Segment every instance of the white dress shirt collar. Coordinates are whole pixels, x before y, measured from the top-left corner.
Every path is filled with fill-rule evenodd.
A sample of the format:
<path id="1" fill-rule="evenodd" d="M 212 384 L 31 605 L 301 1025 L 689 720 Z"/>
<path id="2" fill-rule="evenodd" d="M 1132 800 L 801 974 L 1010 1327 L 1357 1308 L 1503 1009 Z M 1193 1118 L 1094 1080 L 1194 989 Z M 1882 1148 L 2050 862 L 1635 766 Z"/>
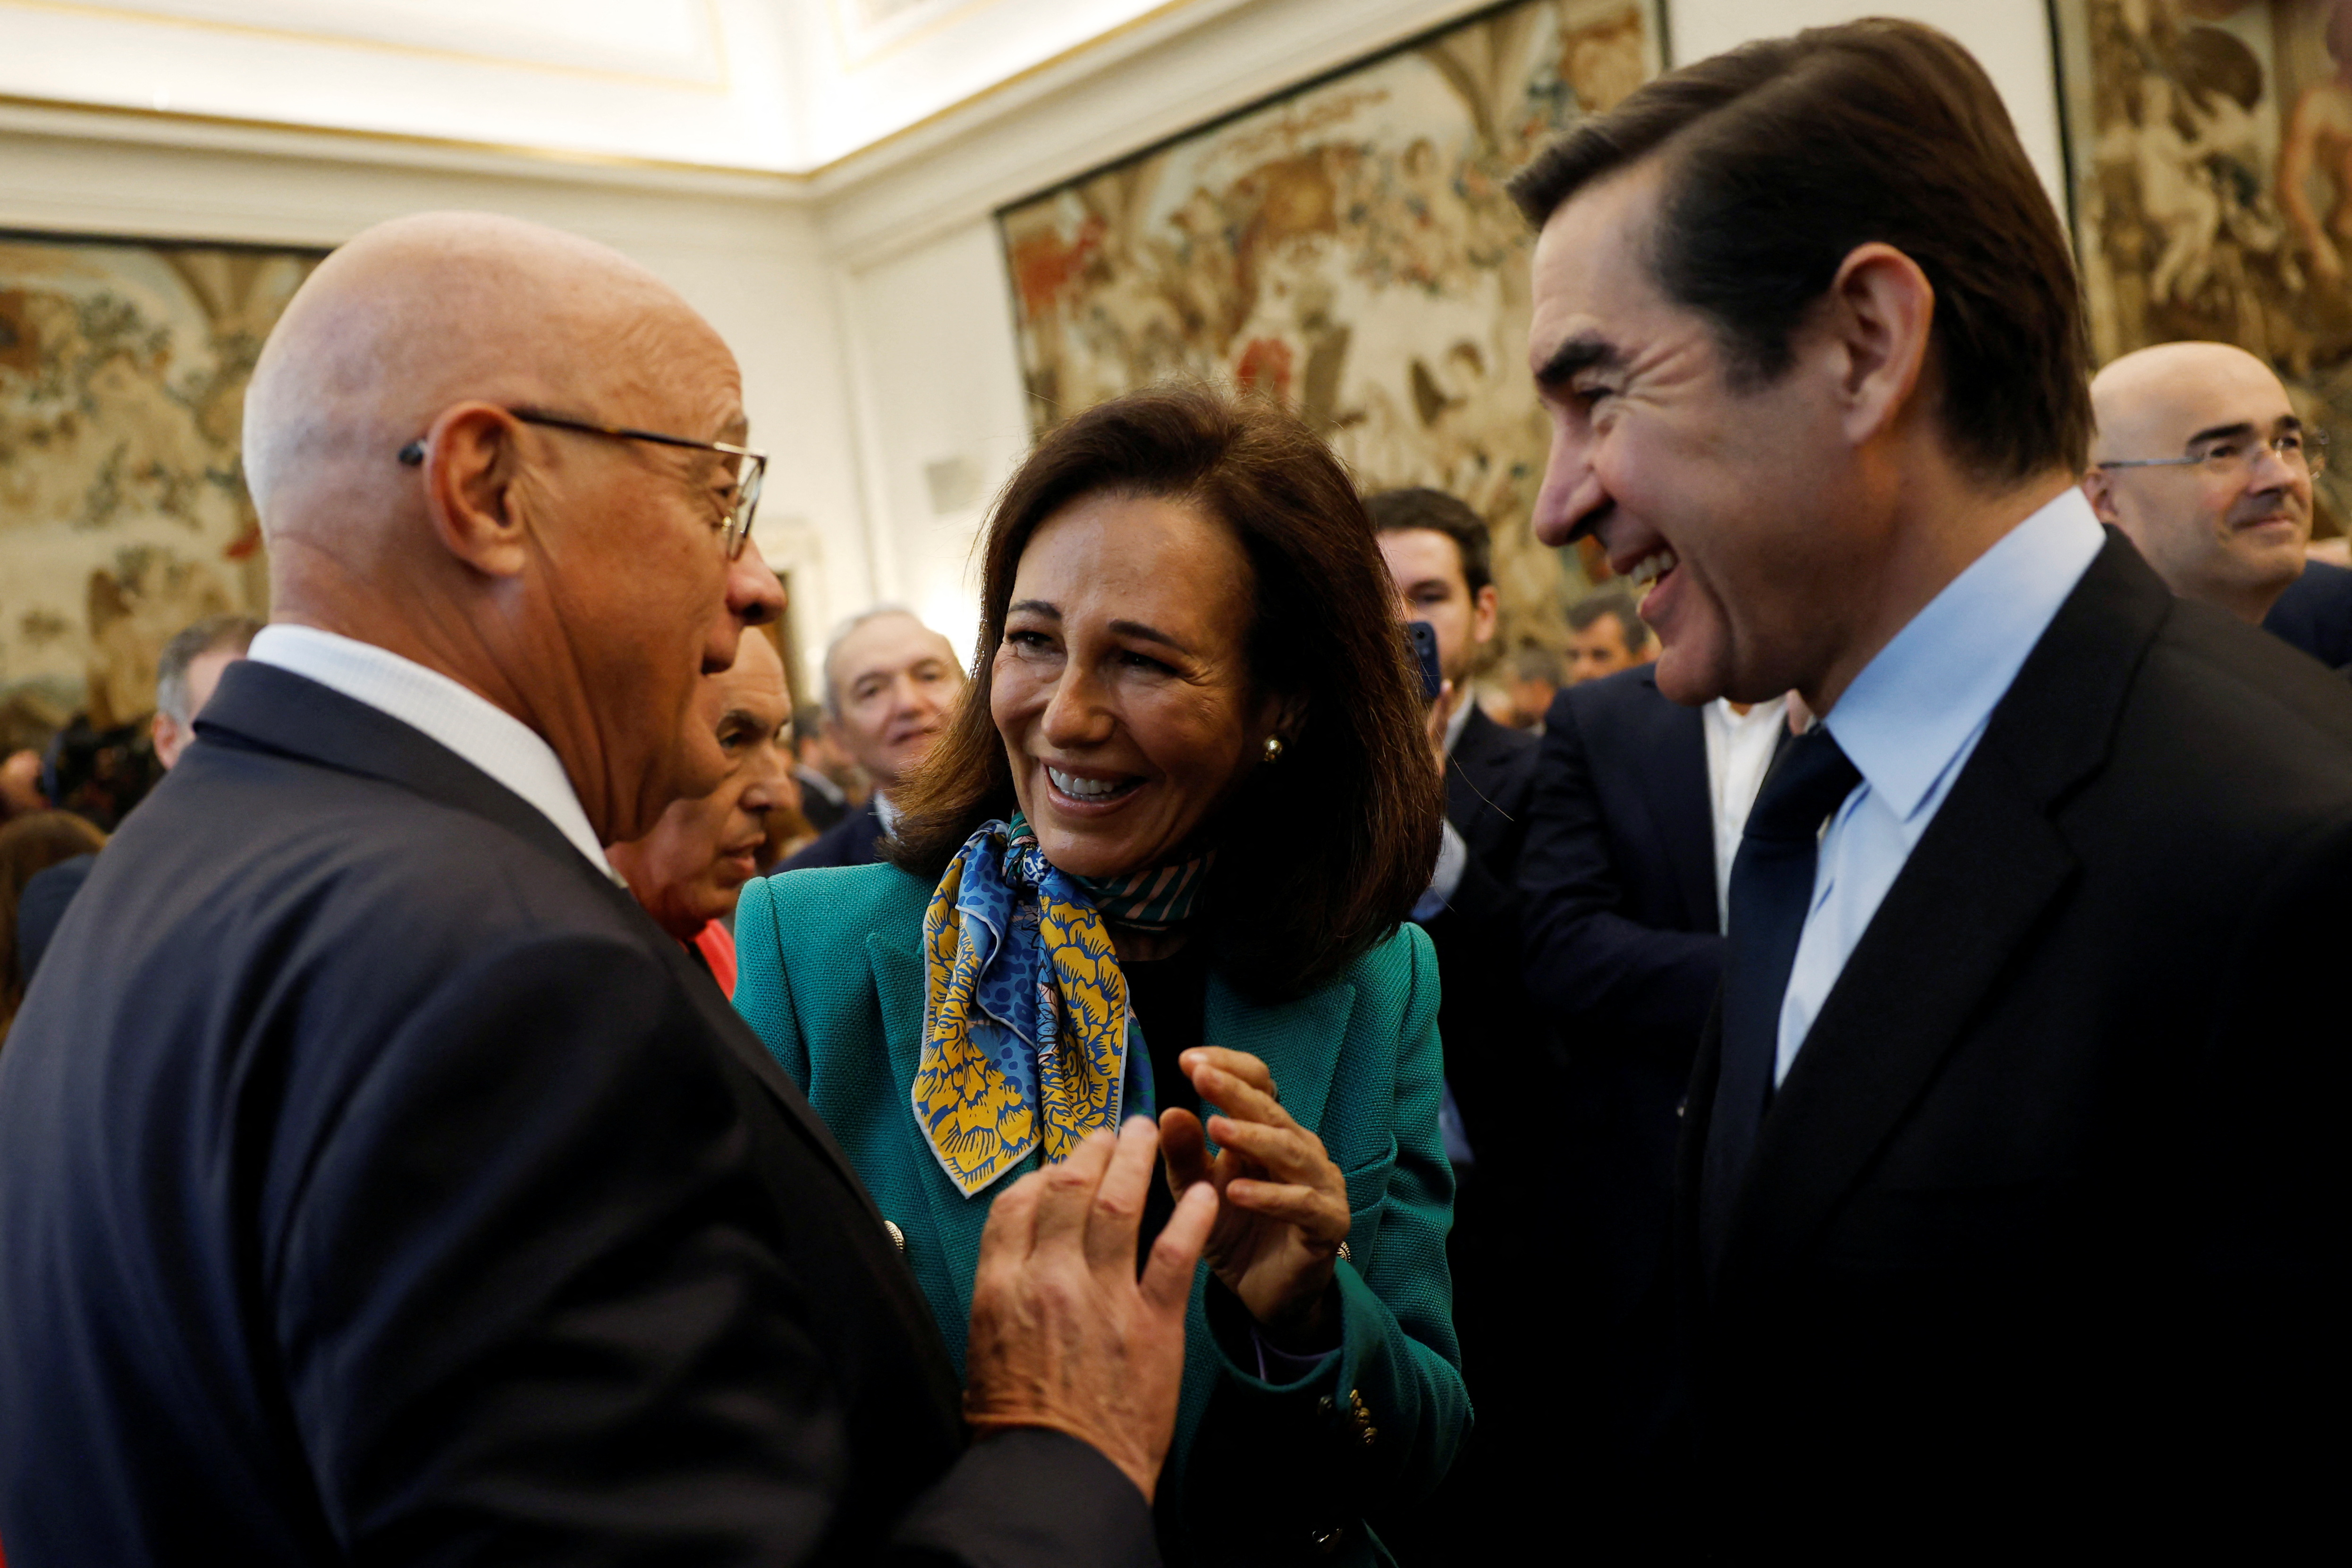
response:
<path id="1" fill-rule="evenodd" d="M 1788 700 L 1785 695 L 1752 706 L 1742 715 L 1722 698 L 1709 702 L 1701 710 L 1709 788 L 1719 930 L 1727 930 L 1728 882 L 1747 818 L 1778 751 L 1778 743 L 1788 719 Z"/>
<path id="2" fill-rule="evenodd" d="M 1776 1083 L 1790 1070 L 1818 1016 L 1886 895 L 1935 817 L 2018 673 L 2104 545 L 2105 533 L 2079 489 L 2071 488 L 2021 523 L 1951 582 L 1865 668 L 1823 721 L 1864 777 L 1830 821 L 1822 837 L 1812 901 L 1795 953 L 1780 1016 Z"/>
<path id="3" fill-rule="evenodd" d="M 2030 653 L 2104 543 L 2104 532 L 2081 489 L 2071 486 L 2010 531 L 1950 583 L 1893 638 L 1860 673 L 1823 721 L 1874 792 L 1906 822 L 1941 795 L 1937 787 L 1969 750 Z"/>
<path id="4" fill-rule="evenodd" d="M 454 679 L 382 647 L 318 628 L 274 623 L 256 636 L 247 657 L 316 681 L 419 731 L 485 773 L 537 809 L 603 874 L 617 882 L 560 760 L 545 740 L 520 721 Z"/>

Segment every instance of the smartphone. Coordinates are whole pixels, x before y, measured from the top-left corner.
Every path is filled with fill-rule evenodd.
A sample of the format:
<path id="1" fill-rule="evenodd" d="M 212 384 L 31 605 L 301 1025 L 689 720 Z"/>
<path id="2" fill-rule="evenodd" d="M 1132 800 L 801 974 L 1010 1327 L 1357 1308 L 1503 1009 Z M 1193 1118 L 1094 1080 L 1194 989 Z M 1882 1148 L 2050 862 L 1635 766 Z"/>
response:
<path id="1" fill-rule="evenodd" d="M 1415 619 L 1405 622 L 1406 637 L 1412 657 L 1420 672 L 1423 701 L 1434 702 L 1440 694 L 1444 680 L 1439 657 L 1437 637 L 1433 626 L 1426 621 Z"/>

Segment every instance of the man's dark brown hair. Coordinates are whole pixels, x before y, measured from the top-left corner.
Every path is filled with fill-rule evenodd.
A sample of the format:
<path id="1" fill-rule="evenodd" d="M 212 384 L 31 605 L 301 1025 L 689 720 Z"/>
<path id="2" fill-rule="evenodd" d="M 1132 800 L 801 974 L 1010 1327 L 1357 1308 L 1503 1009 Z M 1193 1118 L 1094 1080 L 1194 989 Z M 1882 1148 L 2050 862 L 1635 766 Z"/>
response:
<path id="1" fill-rule="evenodd" d="M 1106 495 L 1161 499 L 1190 506 L 1234 531 L 1250 564 L 1255 603 L 1246 648 L 1251 680 L 1259 689 L 1303 700 L 1303 717 L 1278 762 L 1257 765 L 1202 837 L 1218 848 L 1199 918 L 1220 974 L 1246 996 L 1268 1002 L 1310 991 L 1394 931 L 1427 884 L 1441 837 L 1442 788 L 1423 733 L 1417 676 L 1408 669 L 1392 584 L 1349 472 L 1301 422 L 1272 405 L 1193 386 L 1129 394 L 1076 416 L 1042 439 L 997 500 L 984 541 L 982 619 L 973 671 L 947 729 L 898 801 L 901 815 L 890 858 L 915 876 L 935 880 L 974 829 L 1017 808 L 1006 749 L 992 715 L 992 670 L 1021 555 L 1038 529 L 1076 501 Z"/>
<path id="2" fill-rule="evenodd" d="M 1493 582 L 1491 532 L 1486 523 L 1467 504 L 1450 493 L 1427 487 L 1383 491 L 1368 499 L 1366 507 L 1377 534 L 1423 529 L 1439 533 L 1456 543 L 1465 584 L 1472 598 Z"/>
<path id="3" fill-rule="evenodd" d="M 1665 297 L 1710 319 L 1738 384 L 1773 381 L 1791 363 L 1790 339 L 1854 247 L 1878 240 L 1918 264 L 1936 293 L 1929 367 L 1943 426 L 1956 453 L 1982 481 L 2005 482 L 2084 466 L 2092 421 L 2087 388 L 2090 353 L 2068 241 L 1994 88 L 1975 58 L 1945 34 L 1914 23 L 1876 18 L 1749 44 L 1666 74 L 1566 134 L 1511 180 L 1511 196 L 1538 226 L 1581 188 L 1655 153 L 1665 161 L 1665 190 L 1647 259 Z"/>

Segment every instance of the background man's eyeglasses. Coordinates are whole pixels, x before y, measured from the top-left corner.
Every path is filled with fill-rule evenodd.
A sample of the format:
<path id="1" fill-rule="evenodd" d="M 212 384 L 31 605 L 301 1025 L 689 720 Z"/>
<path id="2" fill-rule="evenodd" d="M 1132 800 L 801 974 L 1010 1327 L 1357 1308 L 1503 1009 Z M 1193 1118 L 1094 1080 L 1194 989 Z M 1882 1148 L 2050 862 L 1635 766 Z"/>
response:
<path id="1" fill-rule="evenodd" d="M 2325 431 L 2288 431 L 2265 443 L 2231 441 L 2219 443 L 2200 453 L 2172 458 L 2111 460 L 2092 465 L 2099 468 L 2201 466 L 2217 478 L 2235 479 L 2243 475 L 2252 466 L 2254 452 L 2267 447 L 2289 470 L 2302 470 L 2315 477 L 2326 470 L 2327 440 Z"/>
<path id="2" fill-rule="evenodd" d="M 729 561 L 739 558 L 749 537 L 768 458 L 765 453 L 735 445 L 619 426 L 610 426 L 526 408 L 509 408 L 504 411 L 521 422 L 609 438 L 643 441 L 685 448 L 716 451 L 739 460 L 732 508 L 722 531 L 722 548 Z M 425 444 L 421 437 L 407 444 L 396 455 L 402 464 L 414 467 L 423 464 Z"/>

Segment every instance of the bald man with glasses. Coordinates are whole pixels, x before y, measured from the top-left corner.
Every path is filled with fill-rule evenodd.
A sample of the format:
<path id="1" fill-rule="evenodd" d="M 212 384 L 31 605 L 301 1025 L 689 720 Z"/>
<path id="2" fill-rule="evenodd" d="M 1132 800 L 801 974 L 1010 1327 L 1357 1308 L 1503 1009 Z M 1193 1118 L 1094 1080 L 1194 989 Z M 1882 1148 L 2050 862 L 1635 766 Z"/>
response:
<path id="1" fill-rule="evenodd" d="M 722 997 L 609 870 L 602 847 L 644 837 L 674 802 L 719 786 L 730 757 L 697 698 L 782 601 L 749 537 L 759 478 L 733 357 L 711 328 L 651 274 L 601 247 L 510 219 L 443 213 L 384 224 L 348 242 L 311 274 L 263 349 L 245 405 L 245 468 L 268 547 L 274 620 L 223 678 L 186 754 L 92 871 L 0 1059 L 0 1538 L 19 1563 L 1142 1563 L 1154 1560 L 1150 1500 L 1173 1427 L 1190 1283 L 1216 1205 L 1206 1183 L 1182 1199 L 1138 1279 L 1136 1237 L 1157 1146 L 1147 1124 L 1097 1139 L 998 1198 L 982 1247 L 962 1386 L 887 1222 L 801 1095 Z"/>
<path id="2" fill-rule="evenodd" d="M 2242 348 L 2217 342 L 2175 342 L 2137 351 L 2110 363 L 2091 383 L 2096 430 L 2083 489 L 2100 519 L 2124 531 L 2177 595 L 2213 605 L 2247 624 L 2263 625 L 2280 597 L 2305 574 L 2312 524 L 2314 479 L 2325 468 L 2326 450 L 2321 433 L 2306 428 L 2274 372 Z"/>

